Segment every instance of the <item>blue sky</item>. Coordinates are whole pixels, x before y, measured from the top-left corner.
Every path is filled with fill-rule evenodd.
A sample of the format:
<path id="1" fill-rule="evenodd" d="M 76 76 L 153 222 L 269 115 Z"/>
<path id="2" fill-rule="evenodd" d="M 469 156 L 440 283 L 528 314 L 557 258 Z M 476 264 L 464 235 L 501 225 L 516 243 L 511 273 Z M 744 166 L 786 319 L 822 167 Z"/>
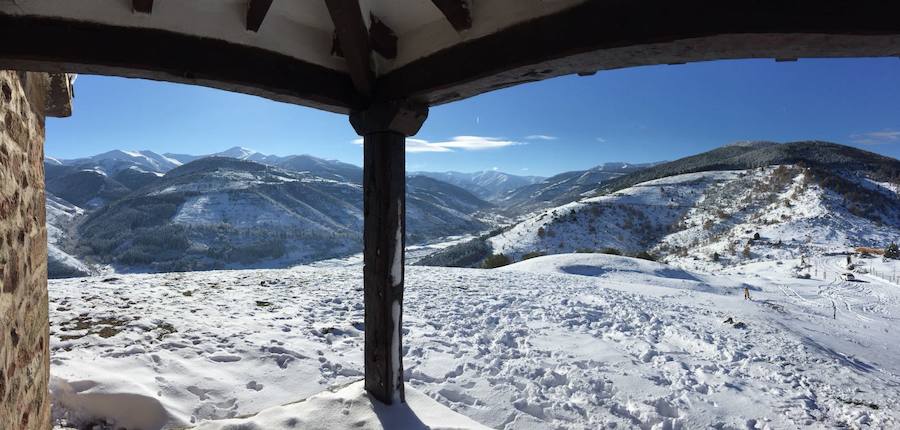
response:
<path id="1" fill-rule="evenodd" d="M 407 170 L 466 171 L 497 169 L 516 174 L 549 175 L 568 170 L 582 169 L 610 161 L 644 162 L 675 159 L 739 140 L 765 140 L 784 141 L 818 139 L 847 144 L 894 157 L 900 156 L 900 58 L 816 60 L 780 63 L 769 60 L 722 61 L 671 66 L 655 66 L 601 72 L 589 77 L 570 76 L 504 89 L 431 109 L 428 121 L 408 147 Z M 110 77 L 82 76 L 78 77 L 73 117 L 47 120 L 46 155 L 61 158 L 74 158 L 116 149 L 147 149 L 157 152 L 205 154 L 240 145 L 273 155 L 307 154 L 361 164 L 362 151 L 345 116 L 234 93 L 192 86 Z"/>

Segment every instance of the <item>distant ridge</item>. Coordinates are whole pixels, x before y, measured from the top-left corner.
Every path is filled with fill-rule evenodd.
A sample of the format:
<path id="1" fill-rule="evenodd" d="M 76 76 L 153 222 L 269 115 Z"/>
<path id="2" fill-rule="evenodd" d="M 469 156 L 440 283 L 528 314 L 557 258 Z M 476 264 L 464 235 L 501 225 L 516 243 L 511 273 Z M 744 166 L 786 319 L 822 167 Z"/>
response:
<path id="1" fill-rule="evenodd" d="M 719 170 L 738 170 L 782 164 L 803 164 L 809 167 L 831 170 L 853 170 L 883 181 L 891 180 L 895 174 L 900 174 L 900 161 L 867 151 L 852 147 L 824 141 L 798 141 L 785 143 L 763 142 L 737 142 L 695 155 L 657 165 L 613 179 L 599 187 L 595 194 L 602 194 L 619 190 L 647 181 L 680 174 Z"/>

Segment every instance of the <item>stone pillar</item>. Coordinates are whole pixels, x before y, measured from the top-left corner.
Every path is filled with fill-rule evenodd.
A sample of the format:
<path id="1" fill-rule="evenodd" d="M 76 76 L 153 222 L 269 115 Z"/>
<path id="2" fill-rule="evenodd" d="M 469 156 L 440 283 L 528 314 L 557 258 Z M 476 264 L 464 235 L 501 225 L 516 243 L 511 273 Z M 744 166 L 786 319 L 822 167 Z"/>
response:
<path id="1" fill-rule="evenodd" d="M 352 113 L 349 119 L 356 132 L 364 138 L 364 292 L 365 314 L 365 388 L 375 398 L 386 404 L 405 402 L 402 357 L 402 311 L 404 279 L 405 211 L 405 138 L 416 134 L 427 116 L 427 107 L 405 102 L 376 104 L 366 110 Z"/>
<path id="2" fill-rule="evenodd" d="M 49 333 L 47 275 L 47 246 L 43 163 L 44 121 L 46 115 L 67 115 L 72 88 L 66 75 L 51 76 L 43 73 L 0 71 L 0 283 L 0 401 L 0 427 L 14 429 L 50 429 L 49 370 Z M 64 103 L 51 94 L 54 83 L 63 85 L 56 89 L 66 94 Z"/>

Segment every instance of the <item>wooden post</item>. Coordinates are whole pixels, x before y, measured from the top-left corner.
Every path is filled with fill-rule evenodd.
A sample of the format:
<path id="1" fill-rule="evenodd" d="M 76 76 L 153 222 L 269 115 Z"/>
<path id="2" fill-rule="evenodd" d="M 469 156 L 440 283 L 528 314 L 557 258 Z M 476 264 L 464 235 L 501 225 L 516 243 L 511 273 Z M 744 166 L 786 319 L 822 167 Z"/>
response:
<path id="1" fill-rule="evenodd" d="M 405 208 L 405 138 L 417 132 L 427 116 L 427 108 L 406 102 L 376 104 L 363 111 L 352 112 L 350 121 L 357 133 L 364 137 L 364 267 L 365 345 L 364 350 L 365 388 L 375 398 L 386 404 L 404 402 L 402 351 L 402 313 L 404 282 Z"/>

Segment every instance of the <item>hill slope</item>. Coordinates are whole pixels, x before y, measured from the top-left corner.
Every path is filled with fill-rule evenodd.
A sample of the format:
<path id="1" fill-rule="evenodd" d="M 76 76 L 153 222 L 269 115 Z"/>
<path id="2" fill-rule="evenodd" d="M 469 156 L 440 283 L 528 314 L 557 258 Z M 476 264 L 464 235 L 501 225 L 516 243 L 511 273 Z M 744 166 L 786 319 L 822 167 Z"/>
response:
<path id="1" fill-rule="evenodd" d="M 800 141 L 781 144 L 770 142 L 751 142 L 727 145 L 707 152 L 660 164 L 610 180 L 597 189 L 596 194 L 601 194 L 621 189 L 651 180 L 684 173 L 721 170 L 740 170 L 775 165 L 799 164 L 816 169 L 837 172 L 853 172 L 857 175 L 881 181 L 889 181 L 900 176 L 900 161 L 874 153 L 843 145 L 828 142 L 814 141 Z"/>
<path id="2" fill-rule="evenodd" d="M 587 170 L 566 172 L 556 175 L 533 184 L 520 187 L 498 199 L 497 204 L 502 207 L 505 213 L 509 215 L 519 215 L 541 209 L 560 205 L 581 199 L 585 194 L 593 191 L 606 182 L 631 172 L 639 171 L 651 165 L 650 164 L 606 163 Z"/>
<path id="3" fill-rule="evenodd" d="M 91 274 L 92 270 L 77 258 L 65 251 L 69 245 L 71 233 L 77 223 L 85 214 L 84 210 L 48 192 L 46 192 L 46 215 L 48 250 L 48 277 L 52 279 L 57 278 L 86 276 Z"/>
<path id="4" fill-rule="evenodd" d="M 282 266 L 358 252 L 361 248 L 362 216 L 362 192 L 360 184 L 324 178 L 304 172 L 294 172 L 248 161 L 221 157 L 206 157 L 173 169 L 160 180 L 92 213 L 80 227 L 79 253 L 104 263 L 114 263 L 121 267 L 154 270 L 181 270 L 255 266 Z M 466 233 L 484 229 L 486 225 L 471 215 L 488 205 L 460 188 L 424 178 L 410 180 L 407 201 L 407 235 L 409 243 L 441 236 Z"/>
<path id="5" fill-rule="evenodd" d="M 491 254 L 503 254 L 515 261 L 527 256 L 573 252 L 615 252 L 653 256 L 687 267 L 721 266 L 755 260 L 794 258 L 825 250 L 839 252 L 857 246 L 883 247 L 900 236 L 900 200 L 897 195 L 900 161 L 836 144 L 801 142 L 783 145 L 769 144 L 733 145 L 612 179 L 605 188 L 607 193 L 536 213 L 515 225 L 469 243 L 460 244 L 423 259 L 420 264 L 473 266 Z M 761 165 L 791 161 L 795 164 L 751 168 L 740 170 L 704 170 L 736 166 Z M 662 175 L 662 177 L 619 188 L 638 180 Z M 667 174 L 683 170 L 699 170 L 695 173 Z"/>

